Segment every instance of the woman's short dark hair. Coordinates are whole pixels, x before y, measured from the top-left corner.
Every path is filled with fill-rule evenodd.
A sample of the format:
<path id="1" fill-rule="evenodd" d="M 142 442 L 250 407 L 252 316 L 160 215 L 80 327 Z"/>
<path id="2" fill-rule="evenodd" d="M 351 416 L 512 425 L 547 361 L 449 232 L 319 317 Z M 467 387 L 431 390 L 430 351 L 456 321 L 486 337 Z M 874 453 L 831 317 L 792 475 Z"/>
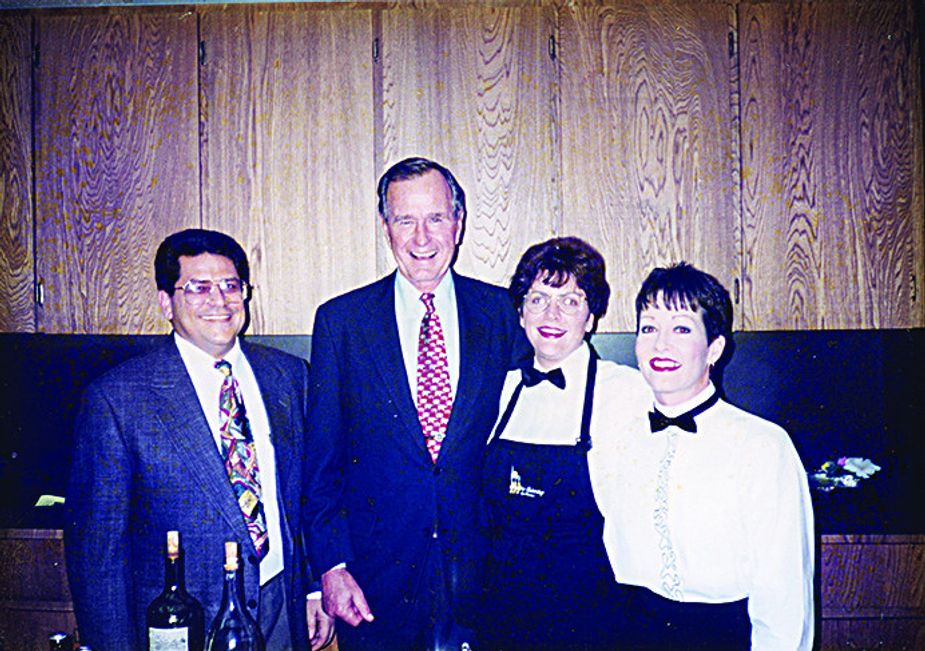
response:
<path id="1" fill-rule="evenodd" d="M 579 288 L 585 293 L 590 311 L 598 321 L 606 312 L 610 295 L 610 287 L 606 279 L 604 259 L 599 252 L 586 242 L 576 237 L 559 237 L 531 246 L 521 257 L 510 283 L 509 294 L 517 310 L 521 309 L 525 296 L 536 280 L 552 287 L 560 287 L 566 284 L 570 278 L 574 278 Z"/>
<path id="2" fill-rule="evenodd" d="M 445 180 L 451 192 L 454 216 L 457 220 L 466 216 L 466 201 L 464 191 L 454 176 L 449 170 L 438 163 L 422 157 L 410 157 L 392 165 L 379 179 L 377 190 L 379 215 L 384 221 L 388 216 L 388 210 L 387 197 L 388 189 L 393 182 L 411 179 L 421 176 L 430 171 L 437 171 Z"/>
<path id="3" fill-rule="evenodd" d="M 157 288 L 173 296 L 176 284 L 180 276 L 180 257 L 193 257 L 206 253 L 223 256 L 231 260 L 240 279 L 249 284 L 249 265 L 245 251 L 232 237 L 220 232 L 201 229 L 187 229 L 170 235 L 161 243 L 156 253 L 154 265 Z"/>
<path id="4" fill-rule="evenodd" d="M 687 309 L 701 313 L 706 331 L 708 343 L 712 343 L 718 336 L 724 336 L 731 344 L 732 318 L 732 303 L 728 292 L 715 277 L 685 262 L 680 262 L 665 268 L 654 268 L 643 282 L 635 300 L 636 318 L 636 331 L 638 332 L 641 312 L 646 308 L 658 304 L 669 309 Z"/>

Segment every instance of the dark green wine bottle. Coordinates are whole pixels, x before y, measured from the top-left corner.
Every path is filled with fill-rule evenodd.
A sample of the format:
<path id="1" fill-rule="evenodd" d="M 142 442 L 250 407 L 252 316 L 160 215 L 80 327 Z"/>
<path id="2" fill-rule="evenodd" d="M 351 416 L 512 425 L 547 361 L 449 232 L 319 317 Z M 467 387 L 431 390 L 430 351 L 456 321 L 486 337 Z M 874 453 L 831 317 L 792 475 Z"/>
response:
<path id="1" fill-rule="evenodd" d="M 182 559 L 180 555 L 178 531 L 168 531 L 165 567 L 165 582 L 163 592 L 154 599 L 147 608 L 146 618 L 148 651 L 203 651 L 204 639 L 204 616 L 201 604 L 193 597 L 186 592 Z"/>

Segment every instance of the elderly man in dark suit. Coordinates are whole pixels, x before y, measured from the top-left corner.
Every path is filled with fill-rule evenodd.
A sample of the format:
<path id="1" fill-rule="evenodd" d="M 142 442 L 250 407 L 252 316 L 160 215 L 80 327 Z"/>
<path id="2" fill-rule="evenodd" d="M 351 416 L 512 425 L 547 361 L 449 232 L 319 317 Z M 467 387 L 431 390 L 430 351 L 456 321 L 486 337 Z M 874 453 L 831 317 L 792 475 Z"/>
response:
<path id="1" fill-rule="evenodd" d="M 338 618 L 338 641 L 341 649 L 385 649 L 462 648 L 471 642 L 484 547 L 478 526 L 478 498 L 485 445 L 496 417 L 501 386 L 513 359 L 527 349 L 506 291 L 450 271 L 462 235 L 466 213 L 464 192 L 448 169 L 428 159 L 410 158 L 393 165 L 380 180 L 378 190 L 381 223 L 398 267 L 397 273 L 329 301 L 317 310 L 312 343 L 312 377 L 310 381 L 307 481 L 304 493 L 313 567 L 322 572 L 324 610 Z"/>
<path id="2" fill-rule="evenodd" d="M 247 322 L 249 268 L 245 252 L 231 237 L 214 231 L 191 229 L 168 236 L 158 249 L 154 263 L 160 308 L 175 330 L 155 351 L 125 362 L 94 382 L 84 395 L 78 419 L 67 501 L 70 512 L 65 540 L 70 583 L 81 639 L 96 651 L 145 648 L 145 610 L 163 588 L 165 532 L 179 529 L 184 556 L 187 589 L 203 606 L 207 626 L 219 609 L 223 580 L 223 542 L 236 541 L 241 551 L 246 602 L 266 637 L 268 649 L 320 647 L 330 638 L 331 620 L 321 610 L 319 601 L 306 600 L 308 575 L 304 559 L 300 499 L 308 374 L 305 361 L 266 347 L 246 344 L 238 336 Z"/>

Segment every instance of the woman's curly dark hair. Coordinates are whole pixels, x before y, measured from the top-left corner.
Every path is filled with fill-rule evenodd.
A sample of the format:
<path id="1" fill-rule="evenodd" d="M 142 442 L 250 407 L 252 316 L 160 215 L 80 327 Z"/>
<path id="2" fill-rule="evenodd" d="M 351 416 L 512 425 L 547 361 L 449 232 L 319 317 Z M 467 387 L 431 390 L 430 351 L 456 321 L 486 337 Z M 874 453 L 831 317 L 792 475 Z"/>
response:
<path id="1" fill-rule="evenodd" d="M 521 257 L 510 283 L 509 294 L 517 310 L 521 310 L 526 295 L 535 281 L 554 287 L 561 287 L 572 277 L 580 289 L 585 293 L 590 311 L 595 316 L 595 323 L 606 313 L 610 295 L 610 287 L 606 279 L 604 259 L 598 251 L 586 242 L 576 237 L 558 237 L 531 246 Z"/>

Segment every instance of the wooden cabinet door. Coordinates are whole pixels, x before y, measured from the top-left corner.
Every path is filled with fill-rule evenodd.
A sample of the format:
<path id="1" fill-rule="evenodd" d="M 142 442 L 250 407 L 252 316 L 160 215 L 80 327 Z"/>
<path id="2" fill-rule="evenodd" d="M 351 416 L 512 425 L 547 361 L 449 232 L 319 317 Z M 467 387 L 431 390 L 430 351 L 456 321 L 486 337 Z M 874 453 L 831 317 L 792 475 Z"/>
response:
<path id="1" fill-rule="evenodd" d="M 45 304 L 38 310 L 38 330 L 53 333 L 150 333 L 168 330 L 157 306 L 152 264 L 157 246 L 168 233 L 199 224 L 196 15 L 181 9 L 112 10 L 40 14 L 36 19 L 40 60 L 36 73 L 36 226 L 37 274 L 44 285 Z"/>
<path id="2" fill-rule="evenodd" d="M 48 647 L 50 633 L 61 632 L 74 636 L 76 629 L 76 622 L 66 573 L 62 530 L 49 529 L 0 529 L 0 642 L 4 649 L 15 649 L 19 651 L 45 651 Z"/>
<path id="3" fill-rule="evenodd" d="M 35 328 L 35 317 L 33 293 L 34 271 L 33 265 L 32 162 L 31 64 L 32 58 L 32 17 L 27 15 L 5 15 L 0 12 L 0 332 L 32 332 Z"/>
<path id="4" fill-rule="evenodd" d="M 823 651 L 847 649 L 874 649 L 909 650 L 925 648 L 925 535 L 822 535 L 821 539 L 820 570 L 820 638 L 817 647 Z"/>
<path id="5" fill-rule="evenodd" d="M 556 68 L 550 53 L 550 37 L 554 34 L 555 10 L 551 7 L 489 7 L 473 5 L 446 9 L 391 9 L 382 11 L 376 75 L 377 174 L 407 156 L 423 156 L 440 162 L 453 172 L 466 192 L 468 214 L 456 269 L 486 281 L 506 284 L 526 246 L 550 237 L 557 231 L 558 213 L 555 117 L 557 93 Z M 379 273 L 392 270 L 395 264 L 384 238 L 379 239 Z"/>
<path id="6" fill-rule="evenodd" d="M 739 3 L 740 32 L 743 178 L 742 213 L 744 240 L 744 326 L 750 330 L 776 329 L 879 328 L 923 326 L 923 236 L 921 90 L 917 61 L 919 55 L 911 3 L 856 1 L 834 3 Z"/>
<path id="7" fill-rule="evenodd" d="M 584 237 L 605 256 L 612 293 L 609 311 L 597 328 L 602 332 L 635 330 L 634 298 L 643 279 L 653 267 L 685 260 L 714 275 L 732 291 L 739 274 L 739 200 L 734 9 L 731 2 L 622 3 L 615 6 L 566 5 L 561 9 L 559 58 L 562 78 L 562 233 Z"/>
<path id="8" fill-rule="evenodd" d="M 376 242 L 380 236 L 375 214 L 375 172 L 373 168 L 372 45 L 371 11 L 359 8 L 340 9 L 268 6 L 203 9 L 201 27 L 204 57 L 202 68 L 203 225 L 233 234 L 248 251 L 256 290 L 251 305 L 251 332 L 259 334 L 311 333 L 315 309 L 323 300 L 374 280 Z"/>

